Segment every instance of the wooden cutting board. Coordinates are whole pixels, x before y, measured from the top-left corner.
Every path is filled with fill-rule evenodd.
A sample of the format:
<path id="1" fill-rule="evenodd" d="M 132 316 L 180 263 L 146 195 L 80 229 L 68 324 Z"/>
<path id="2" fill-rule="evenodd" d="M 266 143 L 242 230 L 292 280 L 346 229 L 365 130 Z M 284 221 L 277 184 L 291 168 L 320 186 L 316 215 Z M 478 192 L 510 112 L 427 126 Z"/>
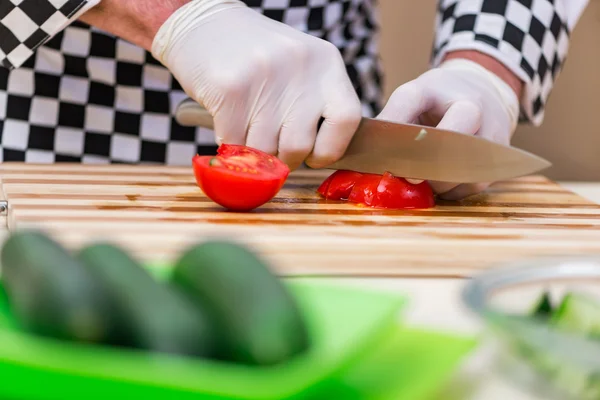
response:
<path id="1" fill-rule="evenodd" d="M 42 165 L 3 163 L 0 167 L 2 196 L 8 201 L 7 228 L 40 227 L 55 235 L 63 244 L 74 248 L 92 240 L 109 239 L 124 246 L 143 260 L 170 261 L 190 243 L 216 236 L 238 240 L 256 248 L 272 263 L 274 270 L 283 275 L 330 275 L 463 277 L 501 262 L 536 256 L 559 254 L 600 254 L 600 207 L 538 175 L 495 184 L 486 193 L 458 203 L 440 203 L 434 209 L 414 211 L 381 211 L 320 199 L 315 190 L 331 171 L 304 170 L 293 173 L 283 189 L 273 201 L 250 213 L 227 212 L 204 196 L 196 185 L 190 168 L 109 165 L 99 166 L 66 164 Z"/>

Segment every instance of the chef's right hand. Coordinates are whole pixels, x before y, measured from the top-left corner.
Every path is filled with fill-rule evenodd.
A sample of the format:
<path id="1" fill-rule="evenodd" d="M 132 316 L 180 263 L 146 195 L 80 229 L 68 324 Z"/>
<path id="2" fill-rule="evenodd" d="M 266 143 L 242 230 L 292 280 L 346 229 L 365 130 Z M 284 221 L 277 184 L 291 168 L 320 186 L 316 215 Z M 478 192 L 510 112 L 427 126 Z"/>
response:
<path id="1" fill-rule="evenodd" d="M 244 144 L 278 156 L 294 170 L 304 161 L 311 167 L 321 168 L 339 159 L 344 153 L 361 119 L 361 104 L 348 76 L 340 53 L 334 45 L 263 16 L 236 0 L 197 0 L 186 4 L 167 19 L 154 38 L 152 52 L 173 74 L 188 95 L 207 109 L 213 117 L 217 143 Z M 324 120 L 317 133 L 318 122 L 322 116 Z"/>

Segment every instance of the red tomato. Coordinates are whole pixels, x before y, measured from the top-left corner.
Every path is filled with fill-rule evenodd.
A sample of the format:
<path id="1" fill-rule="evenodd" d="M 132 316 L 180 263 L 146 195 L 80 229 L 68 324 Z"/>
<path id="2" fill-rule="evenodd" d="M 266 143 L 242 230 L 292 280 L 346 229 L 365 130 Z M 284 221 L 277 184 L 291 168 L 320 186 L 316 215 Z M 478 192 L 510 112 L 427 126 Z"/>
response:
<path id="1" fill-rule="evenodd" d="M 354 185 L 348 198 L 348 201 L 354 203 L 363 204 L 368 206 L 372 206 L 376 193 L 378 185 L 382 178 L 382 175 L 372 174 L 362 174 L 362 176 L 358 179 Z"/>
<path id="2" fill-rule="evenodd" d="M 327 199 L 336 200 L 347 200 L 355 183 L 362 175 L 361 173 L 352 171 L 342 170 L 338 170 L 329 176 L 320 186 L 317 191 L 324 197 Z"/>
<path id="3" fill-rule="evenodd" d="M 197 184 L 208 197 L 219 205 L 232 210 L 241 211 L 248 211 L 260 206 L 269 201 L 279 192 L 290 172 L 289 168 L 277 158 L 261 151 L 246 146 L 222 144 L 219 148 L 216 156 L 203 156 L 195 155 L 193 159 L 193 169 Z"/>
<path id="4" fill-rule="evenodd" d="M 377 187 L 375 195 L 371 205 L 376 208 L 399 209 L 429 208 L 435 206 L 434 195 L 432 189 L 426 181 L 416 185 L 408 182 L 405 179 L 396 177 L 387 171 L 381 179 Z"/>
<path id="5" fill-rule="evenodd" d="M 327 192 L 331 181 L 335 173 L 333 174 L 332 174 L 321 184 L 317 190 L 317 191 L 322 197 L 327 198 Z"/>
<path id="6" fill-rule="evenodd" d="M 339 170 L 334 173 L 330 184 L 328 188 L 327 195 L 327 199 L 340 200 L 347 200 L 353 188 L 356 183 L 363 175 L 362 173 L 351 171 Z"/>

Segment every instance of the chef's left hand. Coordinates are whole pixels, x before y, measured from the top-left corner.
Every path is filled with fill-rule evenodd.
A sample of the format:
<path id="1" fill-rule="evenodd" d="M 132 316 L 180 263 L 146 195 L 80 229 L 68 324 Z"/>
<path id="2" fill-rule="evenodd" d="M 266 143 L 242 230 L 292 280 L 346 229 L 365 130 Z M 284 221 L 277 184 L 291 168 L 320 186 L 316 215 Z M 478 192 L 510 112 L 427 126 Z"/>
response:
<path id="1" fill-rule="evenodd" d="M 448 60 L 439 67 L 428 71 L 417 78 L 397 88 L 382 111 L 377 118 L 395 122 L 422 124 L 479 136 L 503 144 L 509 144 L 518 122 L 519 108 L 518 94 L 522 88 L 519 79 L 495 60 L 478 53 L 473 57 L 477 62 L 467 59 L 472 51 L 458 57 Z M 457 200 L 485 190 L 490 183 L 467 184 L 430 181 L 432 188 L 442 199 Z"/>

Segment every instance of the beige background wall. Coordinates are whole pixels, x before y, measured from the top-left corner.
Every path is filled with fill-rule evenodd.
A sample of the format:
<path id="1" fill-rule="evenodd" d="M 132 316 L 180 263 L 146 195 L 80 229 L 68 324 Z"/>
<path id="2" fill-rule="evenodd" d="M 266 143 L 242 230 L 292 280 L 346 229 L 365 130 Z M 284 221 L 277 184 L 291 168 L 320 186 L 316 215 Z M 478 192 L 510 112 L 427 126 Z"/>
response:
<path id="1" fill-rule="evenodd" d="M 551 96 L 544 123 L 538 128 L 520 126 L 514 136 L 513 145 L 530 151 L 550 160 L 554 165 L 543 173 L 553 179 L 570 180 L 600 180 L 600 95 L 600 46 L 600 1 L 591 0 L 572 37 L 569 58 Z M 380 0 L 383 27 L 382 56 L 386 70 L 386 96 L 390 95 L 395 87 L 417 76 L 427 69 L 433 34 L 433 24 L 437 0 Z"/>

